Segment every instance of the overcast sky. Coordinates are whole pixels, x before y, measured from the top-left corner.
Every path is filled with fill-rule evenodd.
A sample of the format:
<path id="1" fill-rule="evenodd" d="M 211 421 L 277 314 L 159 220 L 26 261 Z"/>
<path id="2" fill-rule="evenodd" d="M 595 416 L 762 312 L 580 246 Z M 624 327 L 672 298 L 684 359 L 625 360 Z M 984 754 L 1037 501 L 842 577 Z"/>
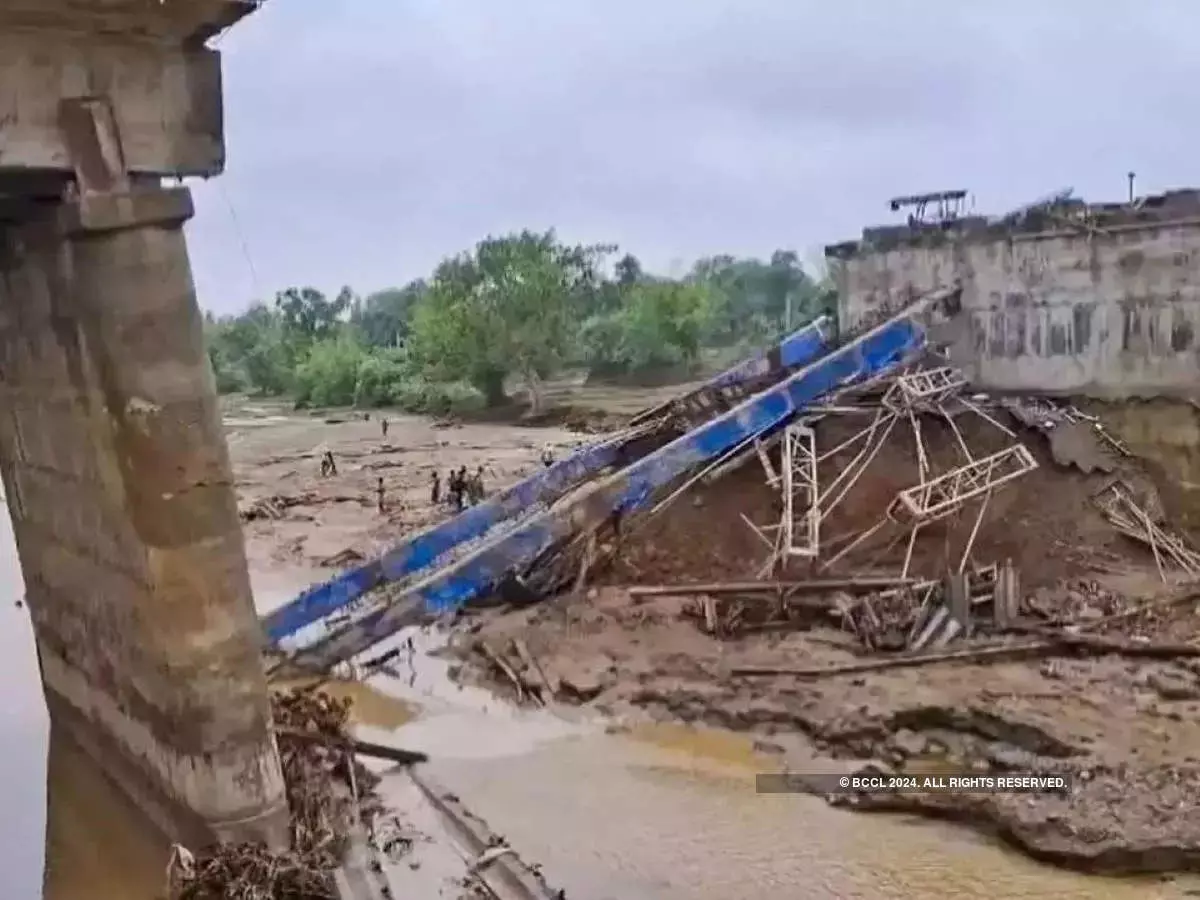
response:
<path id="1" fill-rule="evenodd" d="M 469 246 L 487 233 L 554 226 L 569 241 L 614 241 L 660 272 L 678 270 L 699 255 L 721 252 L 766 255 L 775 247 L 794 247 L 805 257 L 872 224 L 897 219 L 884 206 L 892 195 L 959 187 L 973 191 L 980 212 L 999 212 L 1069 185 L 1090 198 L 1121 199 L 1130 168 L 1145 192 L 1200 182 L 1200 125 L 1192 131 L 1200 100 L 1200 3 L 1048 0 L 635 0 L 272 0 L 224 36 L 228 169 L 222 179 L 195 186 L 198 212 L 188 231 L 202 305 L 224 313 L 293 283 L 333 290 L 346 282 L 364 293 L 425 274 L 444 256 Z"/>

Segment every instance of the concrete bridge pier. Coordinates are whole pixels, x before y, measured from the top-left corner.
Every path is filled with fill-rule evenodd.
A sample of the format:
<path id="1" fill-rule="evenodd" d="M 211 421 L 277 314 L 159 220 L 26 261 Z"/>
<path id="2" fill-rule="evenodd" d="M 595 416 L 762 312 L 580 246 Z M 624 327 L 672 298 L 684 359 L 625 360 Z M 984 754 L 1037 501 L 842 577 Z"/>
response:
<path id="1" fill-rule="evenodd" d="M 90 18 L 79 3 L 0 1 L 0 195 L 0 466 L 34 624 L 45 694 L 49 711 L 170 837 L 195 847 L 212 839 L 286 841 L 287 810 L 232 479 L 182 228 L 193 210 L 189 191 L 160 186 L 163 173 L 217 174 L 222 165 L 219 56 L 203 46 L 202 37 L 252 5 L 211 0 L 163 4 L 97 2 Z M 6 28 L 8 14 L 22 27 Z"/>

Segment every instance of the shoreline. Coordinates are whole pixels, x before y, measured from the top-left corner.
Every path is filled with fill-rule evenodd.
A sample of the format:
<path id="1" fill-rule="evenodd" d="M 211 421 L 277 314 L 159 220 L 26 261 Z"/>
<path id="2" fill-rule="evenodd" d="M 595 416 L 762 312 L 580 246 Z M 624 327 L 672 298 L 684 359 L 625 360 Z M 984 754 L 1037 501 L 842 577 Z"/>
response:
<path id="1" fill-rule="evenodd" d="M 1132 677 L 1120 659 L 1055 659 L 1083 683 L 1052 701 L 1008 690 L 1040 675 L 1039 666 L 1017 661 L 988 665 L 941 664 L 918 672 L 929 683 L 922 688 L 910 672 L 789 683 L 763 684 L 761 679 L 729 678 L 726 671 L 745 657 L 761 656 L 761 647 L 712 648 L 702 657 L 670 647 L 670 628 L 645 626 L 655 613 L 640 609 L 632 649 L 615 650 L 629 638 L 627 625 L 602 624 L 584 608 L 580 620 L 548 626 L 530 611 L 493 611 L 469 617 L 457 626 L 458 678 L 515 700 L 512 680 L 476 649 L 481 641 L 499 649 L 515 639 L 526 645 L 542 673 L 562 685 L 553 702 L 596 710 L 618 721 L 630 717 L 751 734 L 759 747 L 775 754 L 785 772 L 819 769 L 850 774 L 866 766 L 897 773 L 951 771 L 1064 773 L 1077 779 L 1071 794 L 970 795 L 966 794 L 829 795 L 814 784 L 806 791 L 835 807 L 860 812 L 904 814 L 961 825 L 1041 862 L 1076 872 L 1109 876 L 1200 873 L 1200 824 L 1181 813 L 1200 804 L 1200 761 L 1128 758 L 1099 742 L 1108 719 L 1123 727 L 1132 724 L 1115 705 L 1090 733 L 1059 713 L 1062 707 L 1083 704 L 1088 688 L 1102 683 L 1131 690 L 1156 682 L 1174 700 L 1158 700 L 1165 724 L 1180 725 L 1194 714 L 1189 689 L 1141 667 Z M 816 630 L 803 637 L 789 636 L 783 651 L 832 662 L 846 656 L 832 645 L 839 635 L 833 630 Z M 511 652 L 503 655 L 516 676 L 536 684 L 543 680 Z M 1184 754 L 1190 727 L 1160 732 L 1166 745 L 1179 740 Z M 606 646 L 589 657 L 572 630 Z M 1142 722 L 1150 738 L 1158 720 L 1151 714 Z M 549 645 L 561 638 L 570 643 L 556 652 Z"/>
<path id="2" fill-rule="evenodd" d="M 630 596 L 621 585 L 656 581 L 700 581 L 740 572 L 757 545 L 751 536 L 710 527 L 731 497 L 764 501 L 760 475 L 756 487 L 730 478 L 664 518 L 580 595 L 559 596 L 522 609 L 485 609 L 464 614 L 452 631 L 458 681 L 485 686 L 498 696 L 515 700 L 511 679 L 473 647 L 480 639 L 494 645 L 517 674 L 540 667 L 556 683 L 550 703 L 585 708 L 606 716 L 696 725 L 750 735 L 791 770 L 815 754 L 840 766 L 986 765 L 998 771 L 1054 766 L 1099 773 L 1070 803 L 1028 795 L 1017 800 L 902 797 L 862 801 L 853 808 L 951 821 L 1067 870 L 1107 874 L 1200 872 L 1200 822 L 1191 827 L 1180 811 L 1200 804 L 1200 755 L 1189 757 L 1186 748 L 1200 743 L 1200 668 L 1184 663 L 1064 654 L 1029 660 L 969 661 L 817 679 L 734 677 L 733 667 L 839 666 L 870 655 L 834 621 L 808 621 L 785 628 L 719 638 L 700 629 L 684 598 Z M 260 573 L 298 568 L 318 578 L 335 573 L 330 561 L 344 551 L 369 557 L 404 533 L 449 513 L 429 507 L 426 478 L 434 468 L 489 463 L 495 490 L 538 467 L 538 450 L 547 443 L 570 447 L 580 435 L 525 425 L 446 425 L 413 417 L 394 418 L 388 442 L 381 440 L 376 422 L 287 420 L 233 445 L 241 500 L 245 508 L 266 497 L 285 495 L 297 501 L 245 525 L 253 565 Z M 1001 524 L 984 537 L 1006 555 L 1024 555 L 1034 597 L 1049 606 L 1095 618 L 1121 612 L 1158 582 L 1143 558 L 1136 563 L 1104 525 L 1071 542 L 1082 501 L 1071 499 L 1050 507 L 1059 517 L 1028 518 L 1010 502 L 1000 504 Z M 1125 622 L 1137 634 L 1194 633 L 1191 606 Z M 322 480 L 316 474 L 316 446 L 344 447 L 346 462 L 338 479 Z M 1080 478 L 1045 467 L 1044 477 L 1027 487 L 1025 500 L 1056 489 L 1053 476 L 1078 492 L 1091 489 Z M 379 515 L 370 490 L 381 470 L 395 486 L 398 507 Z M 1016 516 L 1033 549 L 1006 544 L 1005 516 Z M 535 667 L 511 651 L 514 638 L 525 644 Z M 1186 776 L 1160 783 L 1160 772 Z"/>

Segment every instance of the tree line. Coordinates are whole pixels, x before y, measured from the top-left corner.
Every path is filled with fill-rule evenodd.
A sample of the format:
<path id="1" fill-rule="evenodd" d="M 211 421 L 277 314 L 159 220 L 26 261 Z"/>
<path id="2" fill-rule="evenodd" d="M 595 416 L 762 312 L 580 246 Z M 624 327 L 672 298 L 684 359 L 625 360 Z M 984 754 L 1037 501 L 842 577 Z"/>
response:
<path id="1" fill-rule="evenodd" d="M 396 407 L 429 414 L 505 405 L 514 386 L 523 391 L 534 413 L 541 409 L 546 382 L 565 370 L 587 368 L 593 377 L 638 379 L 669 374 L 686 377 L 698 371 L 708 354 L 732 358 L 769 342 L 834 307 L 835 295 L 829 283 L 806 272 L 794 251 L 777 249 L 768 260 L 720 255 L 699 259 L 682 278 L 661 277 L 645 271 L 637 258 L 610 245 L 567 245 L 552 232 L 523 232 L 482 240 L 472 249 L 444 260 L 428 278 L 361 296 L 346 286 L 333 298 L 311 287 L 289 288 L 235 316 L 206 316 L 207 345 L 219 391 L 293 397 L 298 406 Z"/>

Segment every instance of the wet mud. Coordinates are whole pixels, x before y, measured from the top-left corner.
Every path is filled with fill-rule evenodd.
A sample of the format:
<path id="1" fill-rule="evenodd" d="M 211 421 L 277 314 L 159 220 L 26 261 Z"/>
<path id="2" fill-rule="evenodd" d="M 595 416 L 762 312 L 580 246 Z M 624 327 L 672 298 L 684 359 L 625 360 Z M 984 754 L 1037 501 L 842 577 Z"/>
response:
<path id="1" fill-rule="evenodd" d="M 466 662 L 459 676 L 512 691 L 471 649 L 479 637 L 497 644 L 514 637 L 526 642 L 541 668 L 570 688 L 558 694 L 558 702 L 583 704 L 614 716 L 635 713 L 653 722 L 682 722 L 749 733 L 780 752 L 780 763 L 814 754 L 847 764 L 843 772 L 869 761 L 900 773 L 940 767 L 953 771 L 1066 773 L 1076 780 L 1068 798 L 1050 794 L 970 797 L 962 795 L 865 798 L 854 809 L 920 813 L 973 825 L 1042 860 L 1084 871 L 1110 873 L 1196 871 L 1200 826 L 1187 812 L 1200 807 L 1200 684 L 1191 668 L 1110 658 L 1021 661 L 988 665 L 948 664 L 817 680 L 738 678 L 728 672 L 741 665 L 835 664 L 850 657 L 832 628 L 764 640 L 716 641 L 683 624 L 680 610 L 665 603 L 622 605 L 617 588 L 600 590 L 586 606 L 521 614 L 510 613 L 472 624 L 459 642 Z"/>
<path id="2" fill-rule="evenodd" d="M 559 686 L 550 706 L 600 716 L 636 743 L 643 728 L 684 727 L 691 741 L 699 733 L 744 734 L 760 770 L 818 764 L 849 772 L 869 762 L 897 769 L 926 766 L 1051 769 L 1090 774 L 1089 786 L 1065 803 L 1039 797 L 986 798 L 952 806 L 909 796 L 884 811 L 915 812 L 969 825 L 1049 862 L 1091 872 L 1119 873 L 1194 869 L 1187 816 L 1163 814 L 1171 804 L 1193 804 L 1190 776 L 1168 792 L 1158 773 L 1192 766 L 1187 747 L 1200 747 L 1189 669 L 1173 664 L 1110 657 L 1038 659 L 987 664 L 959 663 L 817 680 L 740 678 L 730 673 L 737 665 L 784 666 L 834 664 L 856 659 L 861 652 L 835 622 L 811 622 L 803 629 L 716 639 L 700 630 L 680 599 L 630 597 L 623 584 L 741 578 L 762 556 L 754 534 L 736 525 L 738 513 L 763 524 L 779 514 L 759 472 L 724 480 L 685 500 L 645 528 L 581 594 L 560 597 L 523 610 L 490 609 L 464 618 L 452 639 L 450 672 L 460 683 L 483 685 L 494 697 L 484 727 L 469 713 L 422 714 L 394 732 L 409 745 L 455 758 L 464 753 L 494 780 L 521 770 L 529 738 L 495 726 L 515 697 L 510 682 L 478 655 L 479 640 L 501 647 L 518 638 Z M 304 501 L 247 525 L 248 547 L 260 579 L 300 571 L 315 580 L 339 568 L 328 561 L 344 550 L 365 557 L 449 511 L 429 506 L 424 482 L 434 467 L 498 461 L 497 488 L 531 470 L 544 443 L 568 448 L 577 438 L 565 432 L 467 425 L 448 429 L 416 419 L 391 428 L 385 444 L 372 423 L 344 422 L 326 429 L 291 422 L 246 429 L 233 446 L 244 506 L 260 497 L 293 492 Z M 1152 566 L 1097 516 L 1089 500 L 1096 483 L 1078 471 L 1049 470 L 1046 465 L 997 500 L 980 533 L 980 554 L 1016 560 L 1032 598 L 1060 614 L 1102 617 L 1155 592 Z M 945 566 L 962 545 L 953 523 L 923 536 L 915 551 L 915 566 L 931 571 Z M 912 454 L 899 450 L 857 489 L 878 499 L 893 495 Z M 1194 610 L 1185 606 L 1142 622 L 1146 635 L 1190 636 Z M 369 493 L 378 471 L 395 473 L 400 508 L 380 516 Z M 524 818 L 521 810 L 499 808 L 481 786 L 463 794 L 493 822 Z M 319 479 L 316 450 L 325 445 L 342 447 L 337 484 Z M 866 528 L 874 500 L 847 504 L 832 528 Z M 536 859 L 550 863 L 563 857 L 535 832 L 525 833 Z M 444 762 L 442 769 L 465 784 L 475 783 L 476 769 Z M 1038 889 L 1015 889 L 1003 896 L 1043 896 Z M 559 784 L 552 806 L 572 794 L 566 783 Z M 1124 888 L 1096 887 L 1105 896 L 1120 896 Z M 407 674 L 380 675 L 402 686 Z M 706 896 L 665 891 L 644 896 Z M 943 895 L 920 881 L 923 896 Z M 499 753 L 507 763 L 480 765 Z"/>
<path id="3" fill-rule="evenodd" d="M 623 585 L 746 580 L 765 556 L 760 542 L 739 516 L 763 526 L 778 519 L 777 495 L 754 464 L 684 498 L 621 546 L 583 594 L 554 598 L 533 609 L 489 611 L 470 616 L 460 627 L 461 676 L 512 695 L 511 679 L 479 652 L 480 642 L 499 648 L 521 640 L 560 689 L 556 700 L 609 712 L 744 731 L 803 759 L 815 752 L 849 768 L 871 762 L 902 773 L 933 765 L 961 771 L 1067 773 L 1076 780 L 1070 795 L 829 797 L 831 803 L 856 810 L 913 813 L 969 825 L 1045 862 L 1088 872 L 1115 874 L 1198 870 L 1200 859 L 1200 779 L 1200 668 L 1193 659 L 1157 660 L 1110 655 L 1039 654 L 1030 659 L 958 660 L 910 668 L 809 677 L 743 677 L 734 670 L 836 667 L 863 658 L 865 649 L 830 615 L 775 628 L 752 628 L 717 639 L 699 627 L 694 598 L 632 596 Z M 1164 589 L 1148 551 L 1115 532 L 1091 501 L 1106 476 L 1055 465 L 1049 448 L 1027 440 L 1042 466 L 995 497 L 974 541 L 974 559 L 1014 562 L 1025 587 L 1024 610 L 1048 622 L 1097 622 L 1116 615 L 1108 635 L 1132 641 L 1192 642 L 1200 629 L 1200 596 Z M 839 535 L 870 527 L 896 491 L 912 481 L 912 448 L 897 442 L 886 447 L 845 504 L 821 527 Z M 914 547 L 912 572 L 932 578 L 958 562 L 970 524 L 953 521 L 923 531 Z M 875 554 L 872 571 L 899 569 L 904 542 Z M 925 437 L 935 464 L 948 445 L 928 429 Z M 1129 615 L 1149 602 L 1149 613 Z M 1131 470 L 1129 481 L 1146 482 Z"/>

